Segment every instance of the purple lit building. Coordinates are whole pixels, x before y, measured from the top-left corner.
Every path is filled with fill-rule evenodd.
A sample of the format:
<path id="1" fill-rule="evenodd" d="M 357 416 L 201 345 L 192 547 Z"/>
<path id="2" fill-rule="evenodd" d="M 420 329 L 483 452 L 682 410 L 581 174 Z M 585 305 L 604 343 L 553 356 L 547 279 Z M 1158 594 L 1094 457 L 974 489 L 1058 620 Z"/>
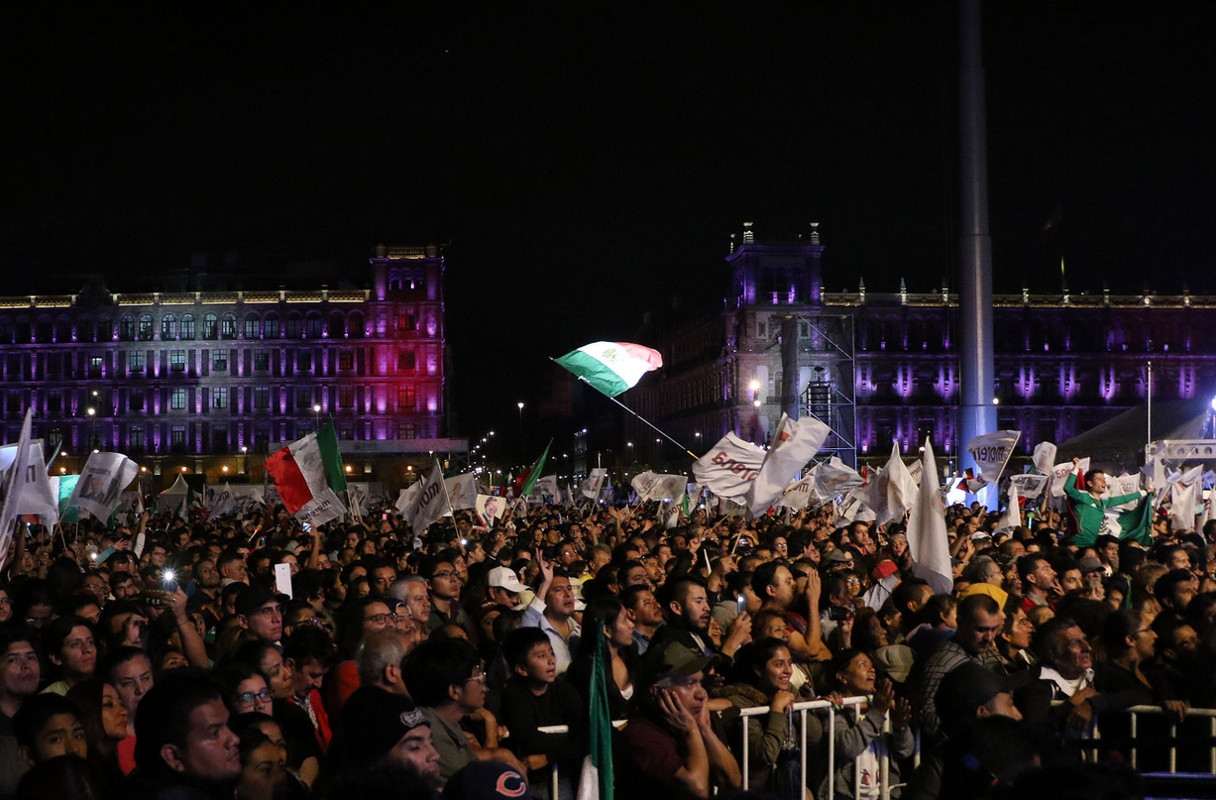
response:
<path id="1" fill-rule="evenodd" d="M 728 430 L 755 442 L 766 442 L 781 414 L 785 363 L 798 371 L 785 391 L 794 393 L 802 415 L 814 412 L 834 430 L 828 445 L 847 461 L 883 461 L 896 440 L 905 453 L 914 451 L 927 435 L 940 455 L 955 460 L 960 449 L 957 407 L 959 400 L 958 300 L 946 287 L 930 293 L 897 292 L 869 293 L 863 281 L 855 292 L 830 293 L 822 289 L 820 261 L 823 252 L 817 228 L 792 240 L 757 240 L 748 223 L 728 258 L 731 288 L 722 310 L 685 321 L 665 334 L 659 345 L 666 364 L 661 374 L 641 382 L 632 399 L 638 411 L 700 453 Z M 1216 297 L 1069 293 L 1041 295 L 995 295 L 995 369 L 999 427 L 1023 431 L 1020 447 L 1028 455 L 1039 440 L 1063 442 L 1146 400 L 1148 363 L 1152 362 L 1153 402 L 1196 398 L 1216 390 Z M 625 429 L 626 439 L 644 439 L 647 431 L 636 424 Z M 783 332 L 797 336 L 797 347 L 783 346 Z"/>
<path id="2" fill-rule="evenodd" d="M 444 342 L 443 257 L 435 247 L 376 248 L 364 288 L 247 288 L 260 281 L 245 272 L 238 283 L 216 275 L 192 277 L 195 290 L 112 292 L 95 282 L 76 294 L 0 298 L 0 369 L 3 379 L 2 407 L 6 441 L 15 441 L 25 409 L 33 406 L 35 435 L 64 445 L 64 470 L 75 471 L 93 448 L 126 452 L 154 475 L 172 472 L 205 474 L 208 480 L 262 480 L 262 455 L 334 419 L 348 471 L 361 479 L 399 485 L 402 463 L 426 463 L 430 453 L 465 452 L 467 442 L 447 438 Z"/>

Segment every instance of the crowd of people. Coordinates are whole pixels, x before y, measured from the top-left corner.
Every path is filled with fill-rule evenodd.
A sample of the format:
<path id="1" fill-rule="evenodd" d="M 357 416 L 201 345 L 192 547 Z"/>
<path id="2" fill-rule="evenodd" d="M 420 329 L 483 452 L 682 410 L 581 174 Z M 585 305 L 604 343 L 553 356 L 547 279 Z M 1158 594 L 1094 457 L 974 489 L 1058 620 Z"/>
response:
<path id="1" fill-rule="evenodd" d="M 958 504 L 945 509 L 953 574 L 949 590 L 936 592 L 914 563 L 903 524 L 836 520 L 832 506 L 748 520 L 699 508 L 670 528 L 666 509 L 587 502 L 578 507 L 521 503 L 488 528 L 465 510 L 416 533 L 391 509 L 307 532 L 279 506 L 193 520 L 144 514 L 130 526 L 86 521 L 53 530 L 20 526 L 0 593 L 0 798 L 452 798 L 574 796 L 588 749 L 590 695 L 603 682 L 614 726 L 612 774 L 618 797 L 830 797 L 877 798 L 884 779 L 903 798 L 1005 797 L 1075 785 L 1097 792 L 1133 747 L 1123 709 L 1152 704 L 1174 719 L 1216 704 L 1216 521 L 1199 531 L 1176 531 L 1159 521 L 1150 544 L 1070 532 L 1064 511 L 1044 510 L 1021 527 L 998 531 L 1000 515 Z M 1136 797 L 1135 774 L 1119 773 L 1120 796 Z M 1088 735 L 1101 724 L 1100 750 Z"/>

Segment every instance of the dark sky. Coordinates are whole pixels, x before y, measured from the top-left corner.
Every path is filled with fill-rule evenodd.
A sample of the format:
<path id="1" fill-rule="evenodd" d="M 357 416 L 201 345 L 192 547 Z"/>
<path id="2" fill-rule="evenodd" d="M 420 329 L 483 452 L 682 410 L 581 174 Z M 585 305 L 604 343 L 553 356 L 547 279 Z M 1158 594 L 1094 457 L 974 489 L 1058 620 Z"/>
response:
<path id="1" fill-rule="evenodd" d="M 728 234 L 753 219 L 763 235 L 803 231 L 811 219 L 822 224 L 827 289 L 855 288 L 862 275 L 870 291 L 933 290 L 957 271 L 956 13 L 953 3 L 407 3 L 362 10 L 303 4 L 267 9 L 192 4 L 128 15 L 42 3 L 0 16 L 4 114 L 0 264 L 10 291 L 40 290 L 52 274 L 99 271 L 119 290 L 124 276 L 183 266 L 194 252 L 341 262 L 357 269 L 376 243 L 448 242 L 448 325 L 462 433 L 513 418 L 515 397 L 531 401 L 544 391 L 545 358 L 591 340 L 634 336 L 645 311 L 663 321 L 673 310 L 722 297 Z M 1156 291 L 1215 291 L 1216 115 L 1209 85 L 1216 74 L 1212 3 L 989 3 L 986 24 L 991 215 L 996 291 L 1058 290 L 1061 249 L 1074 290 Z M 1046 242 L 1041 229 L 1061 208 L 1060 239 Z"/>

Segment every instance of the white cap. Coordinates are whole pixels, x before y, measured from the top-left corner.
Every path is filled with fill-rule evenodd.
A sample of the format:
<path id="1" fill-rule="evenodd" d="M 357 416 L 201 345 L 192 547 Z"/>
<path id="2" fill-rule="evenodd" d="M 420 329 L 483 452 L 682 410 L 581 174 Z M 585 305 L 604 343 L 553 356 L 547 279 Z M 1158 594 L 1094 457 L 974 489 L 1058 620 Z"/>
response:
<path id="1" fill-rule="evenodd" d="M 507 567 L 500 566 L 490 570 L 488 577 L 488 585 L 492 587 L 505 589 L 513 593 L 523 592 L 526 588 L 519 580 L 514 571 Z"/>

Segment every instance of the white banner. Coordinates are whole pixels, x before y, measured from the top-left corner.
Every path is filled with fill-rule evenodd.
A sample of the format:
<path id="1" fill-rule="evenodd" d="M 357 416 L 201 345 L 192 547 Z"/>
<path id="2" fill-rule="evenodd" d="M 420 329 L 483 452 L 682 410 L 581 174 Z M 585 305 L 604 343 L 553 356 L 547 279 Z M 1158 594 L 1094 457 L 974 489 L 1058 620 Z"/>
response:
<path id="1" fill-rule="evenodd" d="M 890 457 L 885 468 L 877 477 L 878 497 L 879 507 L 875 509 L 880 526 L 892 520 L 902 521 L 904 515 L 913 509 L 918 493 L 918 488 L 911 474 L 901 459 L 898 443 L 894 443 Z"/>
<path id="2" fill-rule="evenodd" d="M 343 518 L 346 512 L 345 506 L 332 488 L 328 484 L 293 515 L 297 520 L 315 527 L 330 521 Z"/>
<path id="3" fill-rule="evenodd" d="M 820 502 L 825 502 L 829 499 L 844 494 L 853 488 L 863 484 L 863 480 L 859 473 L 845 465 L 837 456 L 831 456 L 827 461 L 816 466 L 812 471 L 815 484 L 815 494 Z"/>
<path id="4" fill-rule="evenodd" d="M 1020 431 L 1001 430 L 975 436 L 965 448 L 972 456 L 983 478 L 991 483 L 998 483 L 1001 475 L 1021 435 Z"/>
<path id="5" fill-rule="evenodd" d="M 445 480 L 449 500 L 453 510 L 472 509 L 476 508 L 477 486 L 476 475 L 471 472 L 449 478 Z"/>
<path id="6" fill-rule="evenodd" d="M 1033 463 L 1036 469 L 1044 475 L 1048 475 L 1052 473 L 1057 453 L 1057 449 L 1056 445 L 1050 442 L 1044 441 L 1036 445 L 1033 455 Z"/>
<path id="7" fill-rule="evenodd" d="M 728 433 L 703 456 L 694 463 L 692 470 L 697 481 L 717 497 L 727 499 L 739 499 L 744 497 L 758 474 L 765 457 L 765 450 L 741 439 L 733 433 Z"/>
<path id="8" fill-rule="evenodd" d="M 636 475 L 630 482 L 640 501 L 665 500 L 682 498 L 688 483 L 687 477 L 683 475 L 667 474 L 658 474 L 648 471 Z"/>
<path id="9" fill-rule="evenodd" d="M 781 497 L 776 501 L 775 505 L 796 510 L 800 510 L 806 508 L 812 500 L 820 501 L 815 488 L 816 480 L 814 476 L 809 476 L 798 481 L 791 483 L 784 491 Z"/>
<path id="10" fill-rule="evenodd" d="M 558 497 L 557 475 L 550 475 L 539 478 L 534 485 L 533 491 L 529 494 L 554 499 Z"/>
<path id="11" fill-rule="evenodd" d="M 1064 496 L 1064 485 L 1068 477 L 1078 467 L 1071 463 L 1062 463 L 1057 465 L 1052 469 L 1051 476 L 1051 485 L 1050 492 L 1052 497 L 1060 497 Z M 1079 465 L 1079 469 L 1082 475 L 1089 470 L 1090 459 L 1087 457 L 1080 460 Z"/>
<path id="12" fill-rule="evenodd" d="M 949 594 L 953 588 L 953 583 L 949 544 L 945 521 L 944 508 L 936 482 L 932 480 L 923 480 L 908 522 L 907 537 L 915 575 L 929 582 L 935 594 Z M 938 475 L 933 451 L 930 441 L 926 438 L 923 461 L 924 475 Z"/>
<path id="13" fill-rule="evenodd" d="M 747 496 L 748 505 L 753 516 L 760 516 L 780 497 L 786 487 L 817 453 L 830 432 L 827 426 L 816 418 L 810 416 L 795 420 L 783 414 L 775 430 L 772 444 L 765 456 L 758 474 L 751 486 Z"/>
<path id="14" fill-rule="evenodd" d="M 1028 473 L 1024 474 L 1011 476 L 1010 481 L 1011 485 L 1016 486 L 1020 496 L 1032 500 L 1037 500 L 1042 494 L 1048 483 L 1049 475 L 1043 474 Z"/>
<path id="15" fill-rule="evenodd" d="M 92 452 L 88 459 L 67 506 L 77 506 L 103 521 L 107 520 L 118 504 L 122 491 L 138 475 L 138 465 L 121 453 L 107 452 Z"/>
<path id="16" fill-rule="evenodd" d="M 430 474 L 421 485 L 411 505 L 404 514 L 410 523 L 415 535 L 420 536 L 429 526 L 442 517 L 451 516 L 452 512 L 448 499 L 441 467 L 437 459 Z"/>
<path id="17" fill-rule="evenodd" d="M 593 468 L 581 484 L 580 491 L 585 498 L 592 500 L 597 500 L 604 485 L 605 478 L 607 474 L 607 470 L 602 468 Z"/>
<path id="18" fill-rule="evenodd" d="M 235 509 L 235 499 L 231 487 L 226 483 L 222 485 L 212 485 L 206 487 L 204 504 L 209 509 L 210 519 L 214 519 Z"/>

